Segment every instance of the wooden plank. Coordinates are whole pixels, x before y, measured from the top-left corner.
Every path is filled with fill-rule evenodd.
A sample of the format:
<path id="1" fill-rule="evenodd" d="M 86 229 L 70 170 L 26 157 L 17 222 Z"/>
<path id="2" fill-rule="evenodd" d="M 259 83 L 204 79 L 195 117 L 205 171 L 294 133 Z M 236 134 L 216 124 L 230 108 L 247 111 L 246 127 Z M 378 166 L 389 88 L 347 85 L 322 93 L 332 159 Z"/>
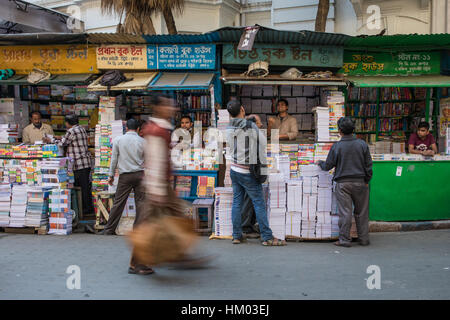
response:
<path id="1" fill-rule="evenodd" d="M 34 234 L 35 232 L 35 228 L 33 227 L 13 228 L 15 227 L 5 227 L 5 232 L 7 233 L 24 234 Z"/>

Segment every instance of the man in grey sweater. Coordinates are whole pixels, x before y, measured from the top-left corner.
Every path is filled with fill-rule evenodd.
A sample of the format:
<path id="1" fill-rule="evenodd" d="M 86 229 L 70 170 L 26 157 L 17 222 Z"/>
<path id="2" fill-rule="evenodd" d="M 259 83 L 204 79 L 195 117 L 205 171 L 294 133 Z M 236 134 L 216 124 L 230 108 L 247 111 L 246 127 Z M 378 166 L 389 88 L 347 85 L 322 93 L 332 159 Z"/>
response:
<path id="1" fill-rule="evenodd" d="M 326 161 L 317 161 L 322 170 L 328 171 L 335 167 L 334 181 L 336 182 L 336 196 L 338 204 L 339 222 L 339 241 L 335 242 L 336 246 L 351 247 L 351 242 L 350 231 L 351 227 L 353 206 L 354 206 L 354 213 L 358 235 L 358 241 L 360 245 L 369 245 L 369 188 L 368 184 L 372 176 L 372 160 L 368 145 L 363 140 L 355 138 L 353 134 L 355 126 L 350 117 L 343 117 L 338 120 L 338 126 L 341 140 L 335 143 L 330 150 Z"/>

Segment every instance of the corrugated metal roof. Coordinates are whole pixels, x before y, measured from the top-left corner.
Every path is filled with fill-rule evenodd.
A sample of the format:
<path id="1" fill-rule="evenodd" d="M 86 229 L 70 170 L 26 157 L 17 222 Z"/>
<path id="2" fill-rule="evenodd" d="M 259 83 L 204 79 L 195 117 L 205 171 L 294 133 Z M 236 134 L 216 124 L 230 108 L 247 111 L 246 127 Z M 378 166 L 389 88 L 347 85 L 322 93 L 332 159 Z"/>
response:
<path id="1" fill-rule="evenodd" d="M 145 35 L 141 36 L 146 40 L 146 43 L 153 44 L 179 44 L 202 43 L 209 43 L 221 41 L 219 35 L 217 32 L 209 32 L 207 33 L 195 35 L 191 34 L 165 35 Z"/>
<path id="2" fill-rule="evenodd" d="M 280 30 L 262 27 L 261 27 L 256 36 L 255 42 L 262 43 L 293 44 L 304 44 L 327 45 L 333 45 L 342 46 L 352 38 L 351 36 L 343 34 L 333 33 L 317 32 L 305 30 L 301 31 L 290 31 Z M 211 32 L 213 33 L 217 32 L 219 36 L 220 42 L 239 42 L 241 36 L 245 28 L 241 27 L 225 27 Z"/>
<path id="3" fill-rule="evenodd" d="M 450 46 L 450 34 L 447 33 L 443 34 L 428 34 L 424 35 L 414 34 L 405 34 L 393 35 L 356 37 L 352 37 L 344 43 L 346 48 L 357 47 L 388 47 L 386 48 L 394 47 L 418 47 L 416 48 L 425 47 L 434 47 L 438 48 Z"/>
<path id="4" fill-rule="evenodd" d="M 139 35 L 128 34 L 106 33 L 87 33 L 88 42 L 94 44 L 143 44 L 147 43 L 143 36 Z"/>
<path id="5" fill-rule="evenodd" d="M 450 76 L 436 75 L 425 75 L 415 76 L 412 75 L 408 76 L 347 76 L 346 79 L 358 87 L 450 87 Z"/>
<path id="6" fill-rule="evenodd" d="M 54 44 L 75 44 L 86 43 L 87 37 L 87 33 L 23 33 L 21 34 L 0 34 L 0 45 L 31 45 Z"/>

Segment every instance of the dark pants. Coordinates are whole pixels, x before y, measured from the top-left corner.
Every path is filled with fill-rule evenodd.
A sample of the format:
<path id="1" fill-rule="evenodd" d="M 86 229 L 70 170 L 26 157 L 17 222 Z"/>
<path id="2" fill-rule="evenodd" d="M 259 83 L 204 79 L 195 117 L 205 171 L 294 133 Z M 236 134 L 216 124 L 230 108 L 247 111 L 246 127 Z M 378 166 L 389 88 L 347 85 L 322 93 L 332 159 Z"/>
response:
<path id="1" fill-rule="evenodd" d="M 90 176 L 91 168 L 84 168 L 86 169 L 74 170 L 74 185 L 81 188 L 83 208 L 83 215 L 87 215 L 94 214 L 94 210 L 92 196 L 92 185 L 90 181 Z"/>
<path id="2" fill-rule="evenodd" d="M 256 220 L 256 216 L 252 201 L 250 197 L 249 197 L 247 193 L 245 193 L 241 211 L 242 221 L 242 229 L 244 233 L 258 233 L 258 231 L 255 226 Z"/>
<path id="3" fill-rule="evenodd" d="M 358 235 L 358 239 L 365 242 L 369 240 L 369 187 L 363 182 L 338 182 L 336 188 L 336 198 L 338 203 L 339 223 L 339 241 L 342 243 L 350 243 L 352 240 L 350 236 L 350 232 L 352 223 L 352 217 L 353 205 L 354 207 L 354 214 Z"/>
<path id="4" fill-rule="evenodd" d="M 145 193 L 144 186 L 141 184 L 144 174 L 143 170 L 138 172 L 120 174 L 118 182 L 117 189 L 115 194 L 113 206 L 110 212 L 109 218 L 104 230 L 105 234 L 113 234 L 115 231 L 118 225 L 130 193 L 133 189 L 135 195 L 136 211 L 135 225 L 139 220 L 141 216 L 145 206 Z"/>

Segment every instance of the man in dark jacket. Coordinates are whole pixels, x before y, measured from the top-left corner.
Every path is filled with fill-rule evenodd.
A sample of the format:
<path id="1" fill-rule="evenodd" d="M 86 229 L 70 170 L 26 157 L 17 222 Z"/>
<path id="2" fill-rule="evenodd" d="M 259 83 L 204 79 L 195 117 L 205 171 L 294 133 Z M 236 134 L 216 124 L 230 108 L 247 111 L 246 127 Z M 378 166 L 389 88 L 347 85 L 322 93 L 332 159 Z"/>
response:
<path id="1" fill-rule="evenodd" d="M 332 146 L 325 162 L 320 160 L 318 163 L 322 170 L 328 171 L 335 167 L 334 181 L 336 182 L 336 196 L 338 204 L 339 220 L 339 241 L 335 242 L 335 245 L 347 247 L 351 246 L 351 242 L 350 231 L 351 227 L 353 206 L 358 235 L 358 240 L 360 245 L 369 245 L 369 188 L 368 184 L 372 176 L 372 160 L 368 145 L 362 140 L 355 138 L 353 134 L 355 126 L 350 117 L 343 117 L 338 120 L 338 124 L 339 132 L 342 138 Z"/>

